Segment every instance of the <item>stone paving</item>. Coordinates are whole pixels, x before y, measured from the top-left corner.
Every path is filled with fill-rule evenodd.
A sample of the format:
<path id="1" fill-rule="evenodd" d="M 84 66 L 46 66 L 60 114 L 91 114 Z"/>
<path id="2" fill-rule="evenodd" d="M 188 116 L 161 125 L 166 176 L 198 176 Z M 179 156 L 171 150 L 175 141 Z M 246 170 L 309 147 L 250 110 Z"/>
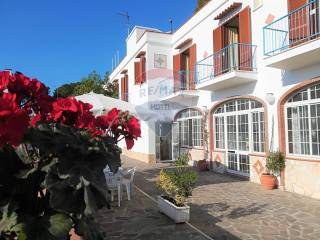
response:
<path id="1" fill-rule="evenodd" d="M 218 174 L 210 172 L 201 172 L 193 193 L 189 201 L 191 208 L 191 217 L 190 224 L 194 226 L 212 238 L 220 240 L 229 239 L 261 239 L 265 240 L 272 239 L 309 239 L 320 240 L 320 201 L 312 199 L 295 194 L 278 190 L 269 191 L 263 190 L 261 186 L 232 176 Z M 114 207 L 110 210 L 103 210 L 97 218 L 102 228 L 107 234 L 107 239 L 158 239 L 196 240 L 208 239 L 186 224 L 176 225 L 165 216 L 159 213 L 155 203 L 136 189 L 132 201 L 124 201 L 121 208 Z M 155 187 L 155 182 L 161 168 L 169 166 L 165 164 L 149 165 L 123 157 L 125 167 L 138 166 L 138 172 L 135 178 L 135 185 L 152 197 L 156 197 L 159 193 Z"/>

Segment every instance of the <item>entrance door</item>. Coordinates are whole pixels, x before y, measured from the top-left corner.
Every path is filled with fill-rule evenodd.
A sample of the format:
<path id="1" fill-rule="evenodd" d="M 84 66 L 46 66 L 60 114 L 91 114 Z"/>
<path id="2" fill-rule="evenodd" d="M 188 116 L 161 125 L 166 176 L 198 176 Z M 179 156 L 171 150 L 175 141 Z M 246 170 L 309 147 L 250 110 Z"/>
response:
<path id="1" fill-rule="evenodd" d="M 179 135 L 179 124 L 178 122 L 174 122 L 172 125 L 172 159 L 175 160 L 180 156 L 180 152 Z"/>
<path id="2" fill-rule="evenodd" d="M 156 125 L 156 155 L 157 161 L 168 161 L 172 160 L 172 123 L 170 122 L 157 122 Z"/>
<path id="3" fill-rule="evenodd" d="M 239 175 L 249 176 L 250 172 L 249 159 L 249 125 L 250 127 L 249 120 L 249 114 L 243 114 L 239 115 L 233 115 L 227 116 L 227 129 L 226 133 L 227 147 L 227 159 L 228 171 L 232 173 L 241 174 Z"/>

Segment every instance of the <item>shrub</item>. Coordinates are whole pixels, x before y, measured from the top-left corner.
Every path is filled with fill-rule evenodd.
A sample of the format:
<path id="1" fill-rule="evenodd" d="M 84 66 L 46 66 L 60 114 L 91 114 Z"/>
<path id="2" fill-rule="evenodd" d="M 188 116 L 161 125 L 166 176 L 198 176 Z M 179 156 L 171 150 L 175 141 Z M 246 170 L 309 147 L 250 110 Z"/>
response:
<path id="1" fill-rule="evenodd" d="M 188 165 L 189 159 L 189 155 L 187 154 L 183 154 L 179 156 L 175 162 L 175 166 L 184 166 Z"/>
<path id="2" fill-rule="evenodd" d="M 285 159 L 283 153 L 279 151 L 273 151 L 275 152 L 270 152 L 268 158 L 267 156 L 266 165 L 267 169 L 272 173 L 276 174 L 281 172 L 285 167 Z"/>
<path id="3" fill-rule="evenodd" d="M 163 192 L 166 199 L 172 202 L 177 206 L 184 206 L 188 197 L 192 195 L 192 188 L 197 179 L 197 174 L 195 171 L 185 168 L 177 168 L 173 169 L 165 169 L 161 170 L 159 178 L 157 182 L 157 188 Z"/>

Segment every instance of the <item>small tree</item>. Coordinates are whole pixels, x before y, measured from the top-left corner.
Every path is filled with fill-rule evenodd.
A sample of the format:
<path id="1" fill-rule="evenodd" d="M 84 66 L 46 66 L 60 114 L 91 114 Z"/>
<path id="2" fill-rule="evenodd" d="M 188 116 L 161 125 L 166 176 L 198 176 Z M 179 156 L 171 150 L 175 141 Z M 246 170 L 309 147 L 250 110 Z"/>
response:
<path id="1" fill-rule="evenodd" d="M 266 166 L 268 171 L 273 174 L 279 174 L 285 167 L 285 158 L 283 153 L 279 151 L 273 151 L 275 152 L 270 152 L 269 155 L 266 160 Z"/>

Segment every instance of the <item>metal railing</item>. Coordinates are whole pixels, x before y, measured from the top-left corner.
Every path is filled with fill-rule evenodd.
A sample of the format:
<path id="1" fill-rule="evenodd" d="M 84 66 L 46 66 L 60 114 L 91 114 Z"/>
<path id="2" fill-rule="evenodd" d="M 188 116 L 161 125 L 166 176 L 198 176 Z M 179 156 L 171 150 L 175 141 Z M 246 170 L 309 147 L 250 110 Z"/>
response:
<path id="1" fill-rule="evenodd" d="M 173 91 L 174 93 L 179 91 L 186 90 L 194 90 L 195 88 L 195 71 L 189 71 L 181 70 L 183 71 L 175 72 L 174 73 L 174 87 Z"/>
<path id="2" fill-rule="evenodd" d="M 197 79 L 196 83 L 198 84 L 206 81 L 211 80 L 220 75 L 233 71 L 256 71 L 256 45 L 240 43 L 235 43 L 230 45 L 211 55 L 200 61 L 196 65 Z"/>
<path id="3" fill-rule="evenodd" d="M 302 6 L 277 20 L 276 20 L 263 28 L 264 46 L 264 54 L 268 56 L 272 56 L 277 54 L 285 50 L 303 43 L 307 42 L 316 38 L 320 36 L 320 16 L 319 12 L 320 6 L 320 0 L 311 0 L 308 4 Z"/>

